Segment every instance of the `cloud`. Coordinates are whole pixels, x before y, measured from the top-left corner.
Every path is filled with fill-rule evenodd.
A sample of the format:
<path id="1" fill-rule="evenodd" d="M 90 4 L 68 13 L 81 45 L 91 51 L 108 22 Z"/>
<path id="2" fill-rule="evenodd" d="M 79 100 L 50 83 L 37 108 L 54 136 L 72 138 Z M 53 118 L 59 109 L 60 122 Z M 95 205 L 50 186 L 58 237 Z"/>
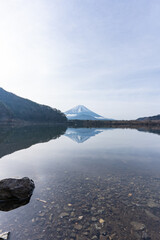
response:
<path id="1" fill-rule="evenodd" d="M 160 99 L 158 95 L 159 88 L 160 54 L 159 56 L 160 48 L 159 42 L 160 36 L 160 2 L 157 0 L 150 2 L 145 0 L 121 1 L 117 0 L 113 1 L 107 0 L 76 0 L 61 1 L 41 0 L 29 1 L 21 0 L 0 1 L 0 65 L 1 69 L 0 74 L 1 86 L 8 90 L 16 93 L 27 98 L 65 110 L 72 107 L 73 103 L 83 104 L 88 107 L 94 105 L 94 110 L 107 117 L 108 112 L 104 106 L 110 104 L 110 117 L 115 116 L 121 118 L 124 116 L 131 118 L 137 114 L 142 113 L 141 115 L 159 113 L 159 108 L 158 103 Z M 124 106 L 126 112 L 117 111 L 117 108 L 121 109 Z M 138 98 L 139 104 L 133 104 Z M 130 109 L 135 110 L 131 112 Z"/>

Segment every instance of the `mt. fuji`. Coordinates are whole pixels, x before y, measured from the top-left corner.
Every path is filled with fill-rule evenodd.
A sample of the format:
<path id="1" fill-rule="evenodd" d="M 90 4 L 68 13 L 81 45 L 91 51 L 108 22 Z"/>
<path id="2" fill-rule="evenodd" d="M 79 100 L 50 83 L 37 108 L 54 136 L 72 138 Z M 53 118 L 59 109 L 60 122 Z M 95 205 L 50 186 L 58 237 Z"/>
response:
<path id="1" fill-rule="evenodd" d="M 84 106 L 83 105 L 79 105 L 65 112 L 66 116 L 69 120 L 77 119 L 78 120 L 112 120 L 110 119 L 106 119 L 103 117 L 95 113 Z"/>

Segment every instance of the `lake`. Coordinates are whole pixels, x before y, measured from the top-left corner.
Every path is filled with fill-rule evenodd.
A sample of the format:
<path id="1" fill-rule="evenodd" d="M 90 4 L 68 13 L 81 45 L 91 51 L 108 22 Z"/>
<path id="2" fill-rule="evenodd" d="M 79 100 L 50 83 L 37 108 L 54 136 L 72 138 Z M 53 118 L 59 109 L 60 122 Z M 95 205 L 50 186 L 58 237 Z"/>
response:
<path id="1" fill-rule="evenodd" d="M 38 127 L 11 128 L 0 128 L 0 179 L 8 178 L 12 177 L 19 178 L 27 176 L 35 181 L 35 189 L 29 203 L 22 206 L 9 206 L 9 209 L 1 207 L 0 216 L 0 232 L 10 232 L 10 239 L 13 240 L 54 240 L 94 240 L 98 239 L 103 240 L 134 240 L 138 239 L 155 240 L 160 240 L 160 136 L 158 131 L 153 133 L 135 130 L 136 129 L 92 129 L 78 128 Z"/>

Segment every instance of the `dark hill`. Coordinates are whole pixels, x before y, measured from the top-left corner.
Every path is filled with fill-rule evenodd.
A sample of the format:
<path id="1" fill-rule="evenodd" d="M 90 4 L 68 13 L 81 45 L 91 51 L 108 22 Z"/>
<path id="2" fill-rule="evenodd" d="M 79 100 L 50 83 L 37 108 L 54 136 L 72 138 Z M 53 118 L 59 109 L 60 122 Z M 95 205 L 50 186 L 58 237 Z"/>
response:
<path id="1" fill-rule="evenodd" d="M 138 118 L 137 120 L 143 121 L 146 120 L 144 121 L 156 120 L 160 120 L 160 113 L 159 115 L 147 117 Z"/>
<path id="2" fill-rule="evenodd" d="M 0 88 L 0 120 L 2 121 L 14 119 L 15 120 L 20 120 L 32 122 L 45 122 L 43 123 L 50 122 L 54 122 L 52 123 L 58 122 L 62 123 L 67 121 L 67 120 L 64 114 L 58 110 L 44 105 L 38 104 L 30 100 L 26 99 L 25 99 L 14 94 L 6 91 L 4 89 Z"/>
<path id="3" fill-rule="evenodd" d="M 9 109 L 8 109 L 6 105 L 1 102 L 0 103 L 0 120 L 3 121 L 8 121 L 8 120 L 13 118 L 13 115 Z"/>
<path id="4" fill-rule="evenodd" d="M 4 156 L 12 153 L 19 150 L 28 148 L 33 145 L 39 143 L 47 142 L 53 139 L 59 138 L 61 135 L 65 133 L 66 129 L 66 125 L 64 124 L 60 125 L 56 124 L 52 125 L 39 125 L 37 124 L 32 126 L 14 127 L 10 126 L 0 127 L 0 158 Z"/>

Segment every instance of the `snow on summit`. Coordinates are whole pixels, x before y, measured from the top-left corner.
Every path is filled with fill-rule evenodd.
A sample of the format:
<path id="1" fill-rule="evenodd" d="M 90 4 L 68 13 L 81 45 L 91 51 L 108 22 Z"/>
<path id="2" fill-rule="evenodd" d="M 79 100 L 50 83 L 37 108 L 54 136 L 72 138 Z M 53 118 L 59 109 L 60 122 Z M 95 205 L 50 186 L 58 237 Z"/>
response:
<path id="1" fill-rule="evenodd" d="M 84 106 L 83 105 L 79 105 L 65 112 L 66 115 L 69 120 L 73 119 L 82 120 L 106 120 L 105 118 L 90 110 Z"/>

